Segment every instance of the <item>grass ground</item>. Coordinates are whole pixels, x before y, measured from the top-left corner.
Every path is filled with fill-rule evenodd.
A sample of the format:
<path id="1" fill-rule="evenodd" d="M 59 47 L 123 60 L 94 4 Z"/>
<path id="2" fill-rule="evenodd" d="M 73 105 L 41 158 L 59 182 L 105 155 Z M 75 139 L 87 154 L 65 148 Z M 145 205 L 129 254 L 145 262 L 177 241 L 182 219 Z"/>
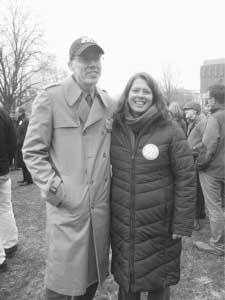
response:
<path id="1" fill-rule="evenodd" d="M 15 257 L 8 260 L 8 272 L 0 274 L 0 300 L 43 300 L 43 284 L 45 261 L 45 205 L 40 199 L 38 188 L 34 185 L 19 187 L 16 182 L 21 177 L 21 171 L 14 171 L 11 173 L 12 181 L 12 200 L 16 219 L 19 231 L 19 247 Z M 200 252 L 192 246 L 194 240 L 200 239 L 206 241 L 209 236 L 209 225 L 206 219 L 203 229 L 198 232 L 194 232 L 192 238 L 185 238 L 183 244 L 181 279 L 179 284 L 171 288 L 171 300 L 225 300 L 224 261 L 224 257 L 217 257 L 213 255 Z M 117 300 L 117 286 L 111 275 L 106 281 L 103 287 L 99 289 L 94 300 Z M 146 295 L 142 295 L 142 300 L 146 299 Z"/>

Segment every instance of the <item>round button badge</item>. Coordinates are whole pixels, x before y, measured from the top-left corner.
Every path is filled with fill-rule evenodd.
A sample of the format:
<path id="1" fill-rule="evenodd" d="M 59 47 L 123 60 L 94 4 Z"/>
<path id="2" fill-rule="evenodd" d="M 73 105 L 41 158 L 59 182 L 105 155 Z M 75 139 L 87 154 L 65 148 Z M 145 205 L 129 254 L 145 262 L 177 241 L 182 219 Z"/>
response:
<path id="1" fill-rule="evenodd" d="M 159 155 L 159 150 L 157 146 L 153 144 L 148 144 L 144 146 L 142 150 L 142 153 L 145 159 L 146 158 L 148 160 L 155 160 Z"/>

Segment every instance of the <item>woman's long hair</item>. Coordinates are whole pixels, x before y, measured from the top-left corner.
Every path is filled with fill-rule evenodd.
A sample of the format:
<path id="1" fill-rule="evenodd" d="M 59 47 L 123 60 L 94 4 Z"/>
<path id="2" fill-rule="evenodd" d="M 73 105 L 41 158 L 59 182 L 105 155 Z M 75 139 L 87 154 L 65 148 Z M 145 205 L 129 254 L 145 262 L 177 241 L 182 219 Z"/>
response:
<path id="1" fill-rule="evenodd" d="M 164 119 L 168 119 L 168 112 L 167 108 L 157 84 L 153 78 L 147 73 L 143 72 L 139 72 L 139 73 L 134 74 L 128 81 L 122 94 L 119 99 L 117 112 L 120 114 L 123 114 L 125 109 L 126 101 L 127 103 L 129 93 L 134 81 L 139 78 L 145 80 L 147 84 L 151 90 L 153 95 L 153 103 L 151 104 L 155 104 L 158 110 L 162 115 Z"/>

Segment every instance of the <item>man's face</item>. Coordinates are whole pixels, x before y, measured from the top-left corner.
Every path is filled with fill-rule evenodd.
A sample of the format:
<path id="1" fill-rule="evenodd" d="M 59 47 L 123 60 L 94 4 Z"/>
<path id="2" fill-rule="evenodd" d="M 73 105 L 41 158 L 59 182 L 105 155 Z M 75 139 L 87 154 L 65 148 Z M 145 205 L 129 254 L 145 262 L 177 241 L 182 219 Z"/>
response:
<path id="1" fill-rule="evenodd" d="M 209 108 L 210 106 L 210 110 L 215 104 L 215 100 L 212 96 L 210 99 L 209 97 L 207 101 Z"/>
<path id="2" fill-rule="evenodd" d="M 80 56 L 75 57 L 71 60 L 69 65 L 77 81 L 81 86 L 85 88 L 89 88 L 95 86 L 97 83 L 101 74 L 101 56 L 98 52 L 89 50 L 90 51 L 85 51 L 85 53 Z"/>
<path id="3" fill-rule="evenodd" d="M 195 121 L 198 115 L 196 110 L 190 109 L 186 109 L 185 111 L 184 109 L 185 115 L 185 119 L 186 117 L 187 122 L 191 122 Z"/>

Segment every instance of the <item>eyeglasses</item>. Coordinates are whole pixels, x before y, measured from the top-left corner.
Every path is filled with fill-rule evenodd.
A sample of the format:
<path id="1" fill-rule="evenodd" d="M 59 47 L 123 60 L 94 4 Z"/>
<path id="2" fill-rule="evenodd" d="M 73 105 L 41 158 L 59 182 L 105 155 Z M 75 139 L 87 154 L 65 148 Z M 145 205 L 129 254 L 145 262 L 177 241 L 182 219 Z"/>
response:
<path id="1" fill-rule="evenodd" d="M 75 59 L 81 63 L 84 64 L 89 64 L 94 62 L 95 63 L 99 64 L 102 60 L 103 59 L 101 55 L 97 56 L 91 57 L 80 56 L 77 56 L 72 59 Z"/>

